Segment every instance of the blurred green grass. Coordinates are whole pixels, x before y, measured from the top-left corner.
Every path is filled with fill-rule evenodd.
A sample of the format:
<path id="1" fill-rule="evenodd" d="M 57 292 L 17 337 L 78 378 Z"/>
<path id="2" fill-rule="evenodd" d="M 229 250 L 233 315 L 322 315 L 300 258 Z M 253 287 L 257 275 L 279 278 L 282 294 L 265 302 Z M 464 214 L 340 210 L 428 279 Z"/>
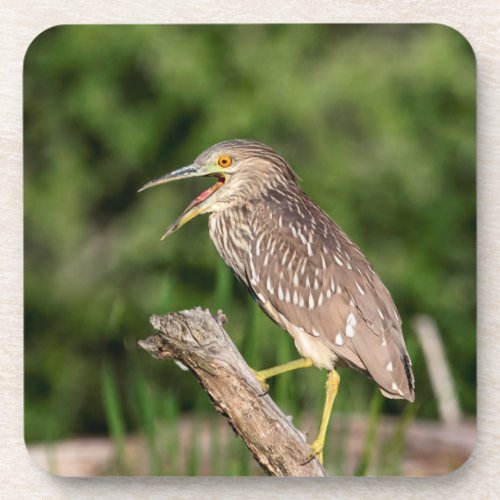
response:
<path id="1" fill-rule="evenodd" d="M 212 407 L 192 376 L 169 363 L 155 363 L 135 343 L 149 333 L 148 315 L 198 306 L 223 309 L 229 318 L 227 329 L 251 366 L 263 368 L 298 357 L 290 337 L 267 319 L 225 267 L 209 241 L 205 218 L 200 217 L 164 242 L 158 241 L 164 229 L 208 182 L 202 179 L 137 195 L 136 190 L 149 179 L 190 162 L 200 151 L 220 140 L 238 137 L 255 138 L 271 145 L 287 159 L 303 179 L 303 187 L 357 242 L 388 286 L 401 313 L 417 380 L 417 417 L 436 418 L 437 410 L 421 353 L 408 321 L 416 312 L 432 315 L 441 330 L 462 406 L 467 414 L 475 414 L 475 62 L 470 46 L 459 34 L 443 26 L 395 25 L 282 26 L 61 26 L 42 33 L 29 48 L 24 65 L 25 247 L 25 433 L 27 442 L 109 433 L 117 445 L 117 470 L 124 471 L 122 443 L 124 434 L 140 431 L 149 443 L 150 474 L 176 474 L 180 463 L 161 461 L 165 447 L 178 452 L 176 442 L 154 442 L 160 425 L 178 426 L 183 414 L 209 415 Z M 320 417 L 325 374 L 317 370 L 301 370 L 271 380 L 271 394 L 284 411 L 299 418 L 305 407 Z M 374 388 L 373 383 L 345 369 L 334 413 L 369 413 Z M 235 443 L 230 470 L 221 459 L 217 467 L 222 475 L 248 472 L 247 453 Z M 379 412 L 404 412 L 405 403 L 382 399 Z M 369 470 L 369 448 L 365 449 L 361 472 Z M 189 460 L 191 474 L 198 469 L 195 454 Z M 214 436 L 214 458 L 220 453 Z M 342 456 L 340 437 L 334 445 Z"/>

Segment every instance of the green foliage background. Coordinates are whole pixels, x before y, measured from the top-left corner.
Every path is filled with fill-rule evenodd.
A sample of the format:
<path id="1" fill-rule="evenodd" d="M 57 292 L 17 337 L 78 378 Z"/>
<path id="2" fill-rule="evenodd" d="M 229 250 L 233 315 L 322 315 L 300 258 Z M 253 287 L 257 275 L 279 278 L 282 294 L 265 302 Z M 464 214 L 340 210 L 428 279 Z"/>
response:
<path id="1" fill-rule="evenodd" d="M 431 314 L 440 326 L 464 411 L 475 413 L 475 62 L 470 46 L 459 34 L 444 26 L 392 25 L 282 26 L 59 26 L 41 34 L 30 47 L 25 61 L 25 394 L 26 440 L 31 441 L 108 432 L 105 401 L 122 400 L 120 435 L 153 420 L 154 404 L 177 405 L 177 411 L 211 412 L 209 403 L 192 376 L 182 372 L 171 363 L 158 363 L 137 348 L 136 341 L 148 335 L 148 315 L 198 306 L 224 309 L 230 320 L 226 328 L 255 369 L 296 358 L 292 340 L 264 317 L 222 264 L 208 237 L 205 217 L 199 217 L 163 243 L 159 241 L 162 231 L 211 180 L 201 179 L 137 194 L 136 189 L 152 178 L 189 163 L 201 151 L 217 141 L 240 137 L 261 140 L 278 150 L 302 177 L 304 188 L 357 242 L 388 286 L 403 317 L 407 343 L 413 359 L 417 383 L 416 415 L 433 419 L 437 412 L 424 361 L 409 320 L 417 313 Z M 318 417 L 323 400 L 324 372 L 307 369 L 272 381 L 272 394 L 289 414 L 309 407 Z M 368 412 L 374 384 L 350 371 L 342 371 L 343 382 L 335 412 Z M 405 404 L 384 399 L 383 411 L 400 412 Z"/>

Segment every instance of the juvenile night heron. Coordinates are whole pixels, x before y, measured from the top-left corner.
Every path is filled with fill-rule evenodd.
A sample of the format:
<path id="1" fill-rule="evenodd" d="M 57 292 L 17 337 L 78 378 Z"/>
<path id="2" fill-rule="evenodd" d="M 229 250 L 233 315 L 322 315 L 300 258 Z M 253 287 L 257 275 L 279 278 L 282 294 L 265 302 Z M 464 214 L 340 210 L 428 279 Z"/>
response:
<path id="1" fill-rule="evenodd" d="M 199 214 L 209 213 L 209 234 L 223 260 L 246 286 L 264 312 L 291 335 L 302 358 L 285 364 L 257 372 L 257 377 L 264 388 L 266 379 L 291 370 L 313 366 L 328 370 L 325 402 L 318 436 L 312 444 L 310 458 L 317 456 L 321 462 L 327 427 L 340 379 L 334 366 L 349 366 L 367 375 L 378 384 L 383 396 L 414 401 L 414 379 L 401 328 L 401 321 L 391 296 L 362 253 L 333 220 L 300 189 L 297 176 L 284 159 L 269 147 L 259 142 L 244 140 L 231 140 L 216 144 L 200 154 L 192 164 L 146 184 L 141 190 L 180 179 L 203 176 L 215 177 L 217 182 L 193 200 L 183 213 L 168 229 L 162 239 Z"/>

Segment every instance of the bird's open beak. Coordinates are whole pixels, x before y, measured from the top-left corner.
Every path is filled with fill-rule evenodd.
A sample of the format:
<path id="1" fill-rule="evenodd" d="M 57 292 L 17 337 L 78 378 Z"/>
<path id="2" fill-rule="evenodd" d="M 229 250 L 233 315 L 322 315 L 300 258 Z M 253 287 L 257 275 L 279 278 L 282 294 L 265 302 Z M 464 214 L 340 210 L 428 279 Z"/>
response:
<path id="1" fill-rule="evenodd" d="M 216 183 L 202 193 L 192 201 L 177 220 L 171 224 L 161 239 L 163 240 L 179 228 L 200 214 L 205 212 L 210 205 L 209 200 L 213 193 L 223 185 L 226 179 L 226 175 L 221 168 L 216 165 L 210 166 L 200 166 L 193 164 L 169 173 L 159 178 L 147 183 L 137 191 L 140 192 L 152 187 L 182 179 L 197 177 L 213 176 L 218 178 Z"/>

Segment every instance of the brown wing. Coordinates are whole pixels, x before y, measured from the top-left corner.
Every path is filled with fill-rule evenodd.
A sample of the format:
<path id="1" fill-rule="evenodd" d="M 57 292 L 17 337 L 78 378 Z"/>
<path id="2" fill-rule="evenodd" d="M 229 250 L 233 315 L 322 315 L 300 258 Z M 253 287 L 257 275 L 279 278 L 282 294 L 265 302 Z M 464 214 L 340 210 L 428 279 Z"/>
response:
<path id="1" fill-rule="evenodd" d="M 379 385 L 386 397 L 414 399 L 414 385 L 410 362 L 401 331 L 401 321 L 389 293 L 359 250 L 327 215 L 301 193 L 300 199 L 293 195 L 286 204 L 278 197 L 287 195 L 271 192 L 269 197 L 253 214 L 251 226 L 253 234 L 245 266 L 251 289 L 268 312 L 274 309 L 296 327 L 302 328 L 308 334 L 319 339 L 347 364 L 370 375 Z"/>

